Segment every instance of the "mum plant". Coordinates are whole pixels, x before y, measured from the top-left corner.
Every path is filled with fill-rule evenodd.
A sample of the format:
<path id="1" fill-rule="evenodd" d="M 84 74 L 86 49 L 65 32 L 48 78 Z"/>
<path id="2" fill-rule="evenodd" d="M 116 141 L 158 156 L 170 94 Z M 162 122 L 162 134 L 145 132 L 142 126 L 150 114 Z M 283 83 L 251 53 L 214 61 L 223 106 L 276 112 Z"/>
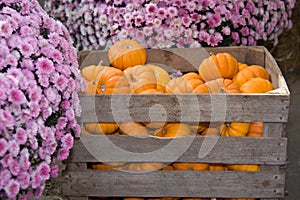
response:
<path id="1" fill-rule="evenodd" d="M 0 4 L 0 178 L 0 199 L 26 199 L 37 198 L 41 196 L 47 180 L 58 175 L 58 170 L 57 160 L 63 160 L 67 158 L 75 137 L 79 137 L 80 129 L 75 117 L 80 115 L 81 109 L 77 92 L 81 89 L 82 85 L 77 60 L 77 51 L 72 45 L 72 41 L 69 33 L 63 24 L 49 17 L 36 0 L 2 0 Z"/>
<path id="2" fill-rule="evenodd" d="M 158 48 L 212 46 L 237 45 L 255 45 L 260 41 L 272 41 L 276 44 L 279 36 L 285 28 L 291 28 L 292 24 L 290 18 L 295 4 L 295 0 L 274 0 L 270 1 L 258 0 L 157 0 L 118 0 L 114 1 L 102 0 L 86 0 L 82 1 L 74 0 L 48 0 L 46 5 L 51 15 L 63 22 L 68 28 L 78 50 L 85 49 L 107 49 L 118 40 L 125 39 L 135 39 L 145 47 Z"/>

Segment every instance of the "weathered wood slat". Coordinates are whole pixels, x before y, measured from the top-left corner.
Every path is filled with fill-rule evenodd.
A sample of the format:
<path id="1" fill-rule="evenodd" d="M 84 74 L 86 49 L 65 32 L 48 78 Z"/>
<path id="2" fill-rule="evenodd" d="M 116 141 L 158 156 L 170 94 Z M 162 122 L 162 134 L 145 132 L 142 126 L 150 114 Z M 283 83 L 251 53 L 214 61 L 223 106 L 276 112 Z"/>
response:
<path id="1" fill-rule="evenodd" d="M 212 122 L 229 121 L 253 121 L 276 122 L 285 122 L 288 120 L 289 106 L 289 95 L 261 94 L 249 94 L 245 95 L 239 94 L 235 95 L 215 94 L 210 95 L 206 94 L 200 95 L 187 94 L 175 95 L 129 95 L 81 95 L 80 100 L 82 107 L 82 115 L 81 120 L 84 122 L 126 122 L 130 121 L 143 122 L 155 121 L 184 122 L 191 122 L 208 121 Z"/>
<path id="2" fill-rule="evenodd" d="M 285 138 L 260 138 L 238 137 L 205 137 L 201 136 L 191 137 L 185 137 L 172 139 L 146 138 L 139 138 L 128 136 L 82 136 L 80 140 L 76 140 L 70 156 L 66 162 L 166 162 L 172 162 L 176 161 L 191 162 L 223 163 L 228 164 L 257 164 L 284 165 L 286 161 L 286 147 L 287 143 Z"/>
<path id="3" fill-rule="evenodd" d="M 168 197 L 172 196 L 185 197 L 221 197 L 226 198 L 230 197 L 267 198 L 279 198 L 285 196 L 283 191 L 285 176 L 281 173 L 276 174 L 265 172 L 222 172 L 200 171 L 163 171 L 143 172 L 139 171 L 133 172 L 111 171 L 105 171 L 89 170 L 91 171 L 73 172 L 69 172 L 63 185 L 63 193 L 68 196 L 108 196 L 131 197 Z"/>

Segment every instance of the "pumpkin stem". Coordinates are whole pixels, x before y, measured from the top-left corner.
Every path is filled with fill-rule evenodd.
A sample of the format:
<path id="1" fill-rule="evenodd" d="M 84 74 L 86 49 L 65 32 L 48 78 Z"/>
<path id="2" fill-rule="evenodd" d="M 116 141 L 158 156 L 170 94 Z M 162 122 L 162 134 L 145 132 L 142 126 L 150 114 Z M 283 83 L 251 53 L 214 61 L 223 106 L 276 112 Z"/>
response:
<path id="1" fill-rule="evenodd" d="M 224 123 L 226 127 L 230 127 L 231 123 L 232 122 L 226 122 Z"/>
<path id="2" fill-rule="evenodd" d="M 225 88 L 221 87 L 219 91 L 221 93 L 227 93 Z"/>
<path id="3" fill-rule="evenodd" d="M 136 82 L 137 81 L 135 77 L 131 74 L 130 75 L 131 82 Z"/>
<path id="4" fill-rule="evenodd" d="M 100 89 L 102 93 L 105 93 L 106 91 L 106 87 L 104 83 L 101 83 L 100 85 Z"/>

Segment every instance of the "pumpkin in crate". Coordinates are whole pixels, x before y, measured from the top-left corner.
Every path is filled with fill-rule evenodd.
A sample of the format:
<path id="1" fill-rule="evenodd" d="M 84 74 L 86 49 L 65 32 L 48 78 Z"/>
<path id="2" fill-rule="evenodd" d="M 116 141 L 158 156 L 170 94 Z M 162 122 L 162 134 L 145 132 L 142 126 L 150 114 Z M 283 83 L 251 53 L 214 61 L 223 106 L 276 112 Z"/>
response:
<path id="1" fill-rule="evenodd" d="M 115 133 L 118 129 L 118 125 L 115 123 L 84 123 L 83 125 L 85 130 L 90 134 L 100 135 L 105 134 L 111 134 Z"/>
<path id="2" fill-rule="evenodd" d="M 147 89 L 143 90 L 137 94 L 164 94 L 164 90 L 157 88 L 149 88 L 151 89 Z"/>
<path id="3" fill-rule="evenodd" d="M 168 138 L 175 137 L 191 135 L 192 134 L 191 129 L 189 125 L 184 123 L 167 123 L 164 127 L 155 131 L 154 130 L 154 135 L 158 137 L 170 137 Z"/>
<path id="4" fill-rule="evenodd" d="M 227 165 L 219 164 L 209 164 L 209 171 L 227 171 L 228 170 L 226 166 Z"/>
<path id="5" fill-rule="evenodd" d="M 204 80 L 207 81 L 214 80 L 220 78 L 231 79 L 238 73 L 239 69 L 238 63 L 236 59 L 229 53 L 224 52 L 224 53 L 213 54 L 203 60 L 200 64 L 198 69 L 199 73 Z"/>
<path id="6" fill-rule="evenodd" d="M 108 58 L 112 66 L 121 70 L 138 65 L 144 65 L 146 62 L 146 51 L 144 47 L 140 45 L 137 41 L 133 40 L 120 40 L 115 43 L 109 48 L 108 53 Z"/>
<path id="7" fill-rule="evenodd" d="M 263 122 L 251 122 L 250 125 L 249 130 L 247 134 L 247 136 L 252 137 L 262 137 L 263 129 Z"/>
<path id="8" fill-rule="evenodd" d="M 96 92 L 97 82 L 97 77 L 100 71 L 104 69 L 104 66 L 102 66 L 102 62 L 101 62 L 97 65 L 92 65 L 84 67 L 81 70 L 81 75 L 84 79 L 86 82 L 86 88 L 84 92 L 86 94 L 95 94 Z"/>
<path id="9" fill-rule="evenodd" d="M 105 67 L 104 69 L 100 71 L 97 77 L 97 94 L 126 94 L 130 92 L 129 84 L 124 74 L 121 70 L 111 67 Z"/>
<path id="10" fill-rule="evenodd" d="M 241 136 L 246 136 L 249 130 L 250 124 L 251 123 L 245 122 L 225 122 L 225 123 L 221 125 L 221 136 L 236 136 L 240 137 Z"/>
<path id="11" fill-rule="evenodd" d="M 136 122 L 124 122 L 119 124 L 119 129 L 120 133 L 126 135 L 141 136 L 146 135 L 150 135 L 150 132 L 146 129 L 147 128 L 140 123 Z"/>
<path id="12" fill-rule="evenodd" d="M 200 122 L 196 125 L 194 124 L 190 124 L 190 126 L 192 133 L 196 133 L 201 134 L 201 132 L 202 132 L 208 128 L 210 124 L 210 122 Z"/>
<path id="13" fill-rule="evenodd" d="M 206 128 L 205 130 L 201 132 L 201 135 L 206 136 L 220 136 L 220 132 L 218 128 L 210 127 Z"/>
<path id="14" fill-rule="evenodd" d="M 264 79 L 269 80 L 269 75 L 267 71 L 264 67 L 257 65 L 252 65 L 248 67 L 241 70 L 234 76 L 232 80 L 236 84 L 240 87 L 242 85 L 246 82 L 253 78 L 259 77 Z"/>
<path id="15" fill-rule="evenodd" d="M 269 80 L 263 79 L 265 78 L 255 77 L 257 78 L 253 78 L 241 85 L 240 90 L 243 93 L 265 93 L 274 89 L 273 85 L 272 84 Z"/>
<path id="16" fill-rule="evenodd" d="M 204 81 L 203 81 L 201 76 L 198 74 L 194 72 L 189 72 L 185 74 L 181 77 L 184 78 L 193 89 L 197 87 L 199 85 L 204 83 Z"/>
<path id="17" fill-rule="evenodd" d="M 182 170 L 184 171 L 188 170 L 201 171 L 205 171 L 209 169 L 209 164 L 205 163 L 188 162 L 177 162 L 173 163 L 174 170 Z"/>
<path id="18" fill-rule="evenodd" d="M 219 79 L 212 80 L 200 85 L 193 90 L 193 93 L 240 93 L 239 86 L 237 85 L 231 80 L 230 79 L 218 78 Z"/>
<path id="19" fill-rule="evenodd" d="M 140 93 L 145 90 L 150 89 L 156 89 L 157 85 L 157 81 L 155 73 L 153 69 L 146 65 L 136 65 L 138 66 L 131 67 L 124 70 L 124 73 L 129 83 L 131 93 Z"/>
<path id="20" fill-rule="evenodd" d="M 142 171 L 152 171 L 161 170 L 164 166 L 164 164 L 163 163 L 153 162 L 146 162 L 142 163 L 130 163 L 125 167 L 127 168 L 123 168 L 123 170 L 127 170 Z"/>
<path id="21" fill-rule="evenodd" d="M 164 69 L 163 68 L 156 65 L 151 64 L 147 64 L 147 66 L 151 68 L 154 71 L 157 82 L 157 89 L 164 91 L 167 84 L 171 79 L 169 73 Z"/>
<path id="22" fill-rule="evenodd" d="M 243 69 L 248 67 L 248 65 L 244 63 L 238 62 L 239 71 L 241 71 Z"/>
<path id="23" fill-rule="evenodd" d="M 233 171 L 258 171 L 260 170 L 260 166 L 259 165 L 249 164 L 228 164 L 227 167 L 228 170 Z"/>

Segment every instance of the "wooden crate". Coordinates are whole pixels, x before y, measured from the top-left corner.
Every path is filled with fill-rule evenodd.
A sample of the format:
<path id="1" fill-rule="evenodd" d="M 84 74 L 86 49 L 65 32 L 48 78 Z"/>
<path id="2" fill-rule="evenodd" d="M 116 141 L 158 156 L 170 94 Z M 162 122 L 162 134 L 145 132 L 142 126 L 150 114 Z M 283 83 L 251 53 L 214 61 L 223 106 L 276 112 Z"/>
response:
<path id="1" fill-rule="evenodd" d="M 284 198 L 285 190 L 285 172 L 284 167 L 287 161 L 287 139 L 284 135 L 285 125 L 288 119 L 290 95 L 287 85 L 275 61 L 265 47 L 219 47 L 202 49 L 198 48 L 160 50 L 156 49 L 147 50 L 147 63 L 159 63 L 169 66 L 168 70 L 175 72 L 179 70 L 184 72 L 195 71 L 202 59 L 210 55 L 206 53 L 229 52 L 241 62 L 249 64 L 256 64 L 264 66 L 270 74 L 275 90 L 264 94 L 207 94 L 195 95 L 191 94 L 163 95 L 85 95 L 81 96 L 82 113 L 81 122 L 115 122 L 130 121 L 143 122 L 152 120 L 174 122 L 187 122 L 196 123 L 200 121 L 221 122 L 250 122 L 259 121 L 264 122 L 263 138 L 239 137 L 206 137 L 202 136 L 167 139 L 161 139 L 153 137 L 139 138 L 128 136 L 82 136 L 80 140 L 76 140 L 70 156 L 66 162 L 66 168 L 64 172 L 63 193 L 68 199 L 87 199 L 91 197 L 176 197 L 240 198 L 279 199 Z M 237 164 L 257 164 L 261 165 L 261 170 L 256 172 L 246 172 L 228 171 L 224 172 L 212 171 L 156 171 L 140 173 L 117 171 L 89 170 L 86 165 L 91 162 L 173 162 L 175 158 L 178 162 L 195 162 Z M 97 63 L 101 60 L 108 65 L 107 52 L 95 51 L 80 52 L 79 63 L 83 66 Z M 114 145 L 126 151 L 110 151 L 110 146 Z M 178 148 L 166 148 L 171 143 Z M 161 107 L 154 105 L 161 105 L 166 112 L 161 112 Z M 149 117 L 149 110 L 152 106 L 151 115 Z"/>

